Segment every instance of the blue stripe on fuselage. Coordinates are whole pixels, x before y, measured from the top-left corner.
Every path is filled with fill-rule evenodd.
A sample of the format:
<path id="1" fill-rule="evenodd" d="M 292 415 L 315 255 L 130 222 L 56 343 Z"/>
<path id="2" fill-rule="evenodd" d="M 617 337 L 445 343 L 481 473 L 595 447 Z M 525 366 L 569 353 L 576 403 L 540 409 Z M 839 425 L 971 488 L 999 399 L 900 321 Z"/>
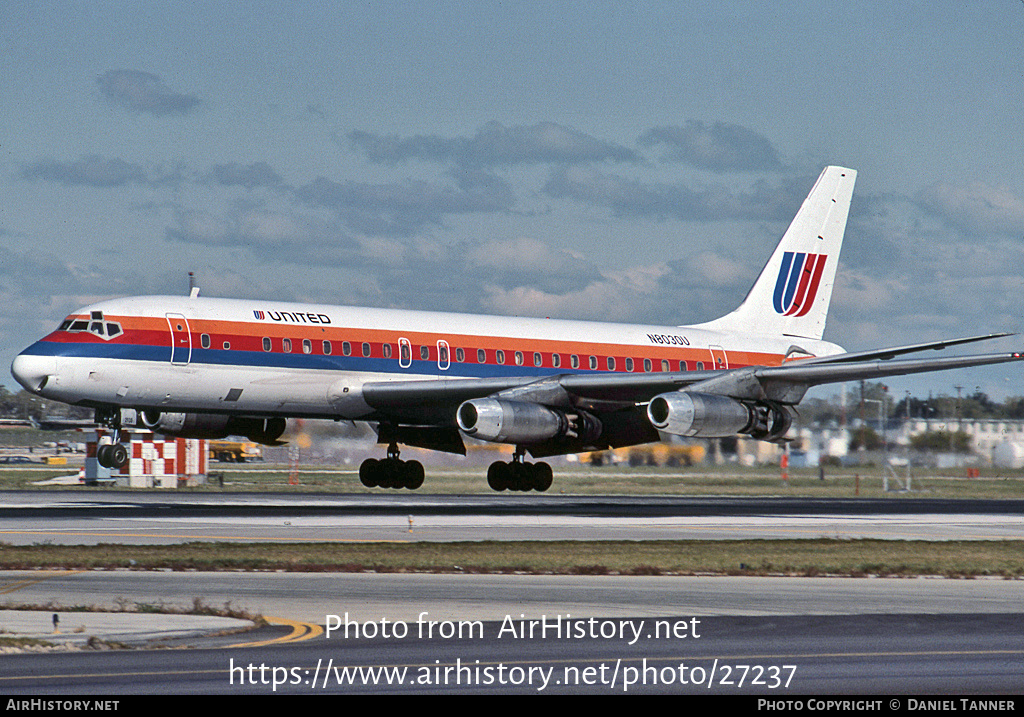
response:
<path id="1" fill-rule="evenodd" d="M 190 365 L 232 366 L 380 373 L 407 376 L 411 379 L 433 377 L 476 378 L 527 376 L 540 377 L 563 374 L 627 373 L 562 368 L 466 363 L 452 362 L 447 370 L 439 371 L 436 361 L 413 360 L 411 368 L 400 368 L 396 358 L 324 355 L 192 348 Z M 132 344 L 86 343 L 38 341 L 22 352 L 31 355 L 145 361 L 170 365 L 170 347 Z"/>

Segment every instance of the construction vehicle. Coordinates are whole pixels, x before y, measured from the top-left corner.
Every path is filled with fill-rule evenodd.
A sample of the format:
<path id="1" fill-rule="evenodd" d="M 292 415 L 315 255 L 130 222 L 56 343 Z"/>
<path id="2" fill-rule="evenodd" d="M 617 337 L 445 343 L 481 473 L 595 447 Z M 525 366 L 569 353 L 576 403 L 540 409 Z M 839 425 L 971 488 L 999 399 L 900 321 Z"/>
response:
<path id="1" fill-rule="evenodd" d="M 210 459 L 222 462 L 233 462 L 238 463 L 263 459 L 262 449 L 259 443 L 247 441 L 217 440 L 209 440 L 208 445 Z"/>

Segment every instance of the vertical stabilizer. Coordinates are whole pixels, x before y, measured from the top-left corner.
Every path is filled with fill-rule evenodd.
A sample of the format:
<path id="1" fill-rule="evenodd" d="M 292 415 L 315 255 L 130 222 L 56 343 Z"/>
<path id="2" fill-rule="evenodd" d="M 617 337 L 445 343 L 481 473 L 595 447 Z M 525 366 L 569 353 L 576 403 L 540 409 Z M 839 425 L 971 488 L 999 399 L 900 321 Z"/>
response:
<path id="1" fill-rule="evenodd" d="M 701 325 L 702 328 L 752 334 L 799 337 L 820 340 L 823 335 L 856 176 L 856 170 L 833 166 L 825 168 L 745 299 L 738 309 L 720 319 Z"/>

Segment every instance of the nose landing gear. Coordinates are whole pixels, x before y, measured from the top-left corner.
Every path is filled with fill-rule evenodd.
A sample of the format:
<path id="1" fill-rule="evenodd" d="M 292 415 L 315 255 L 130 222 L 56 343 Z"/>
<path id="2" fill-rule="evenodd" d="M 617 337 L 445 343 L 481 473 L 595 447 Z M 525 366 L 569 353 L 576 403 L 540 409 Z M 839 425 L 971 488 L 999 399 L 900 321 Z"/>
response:
<path id="1" fill-rule="evenodd" d="M 116 408 L 96 409 L 95 416 L 95 422 L 112 430 L 111 443 L 105 443 L 98 446 L 96 457 L 101 467 L 120 469 L 128 463 L 129 457 L 127 448 L 121 442 L 121 430 L 120 409 Z"/>
<path id="2" fill-rule="evenodd" d="M 113 468 L 119 469 L 128 463 L 128 452 L 126 447 L 118 441 L 113 443 L 101 445 L 97 448 L 97 460 L 101 466 L 108 469 Z M 115 442 L 119 439 L 118 432 L 115 432 Z"/>

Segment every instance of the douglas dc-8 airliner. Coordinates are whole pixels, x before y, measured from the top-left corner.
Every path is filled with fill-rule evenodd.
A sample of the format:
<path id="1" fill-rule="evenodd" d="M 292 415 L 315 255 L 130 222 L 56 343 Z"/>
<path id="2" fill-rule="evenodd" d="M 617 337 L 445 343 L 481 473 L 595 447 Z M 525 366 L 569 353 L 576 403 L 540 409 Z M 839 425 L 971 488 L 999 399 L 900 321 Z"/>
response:
<path id="1" fill-rule="evenodd" d="M 512 461 L 492 463 L 487 483 L 496 490 L 546 490 L 553 480 L 550 465 L 525 461 L 526 452 L 536 458 L 659 441 L 659 433 L 708 438 L 740 435 L 781 442 L 793 422 L 794 407 L 813 385 L 1021 360 L 1020 352 L 928 359 L 895 359 L 901 355 L 1004 336 L 997 334 L 853 353 L 822 339 L 856 175 L 853 169 L 826 167 L 740 307 L 720 319 L 692 326 L 668 327 L 358 308 L 200 297 L 197 289 L 188 297 L 157 296 L 115 299 L 84 307 L 15 358 L 11 372 L 27 390 L 47 398 L 94 408 L 97 422 L 112 429 L 112 441 L 98 448 L 99 463 L 118 468 L 128 461 L 121 430 L 132 426 L 184 437 L 242 435 L 267 444 L 277 443 L 289 417 L 366 421 L 375 424 L 380 444 L 387 444 L 387 459 L 367 459 L 359 469 L 365 486 L 418 488 L 424 480 L 423 465 L 399 459 L 399 443 L 465 455 L 464 436 L 515 446 Z"/>

